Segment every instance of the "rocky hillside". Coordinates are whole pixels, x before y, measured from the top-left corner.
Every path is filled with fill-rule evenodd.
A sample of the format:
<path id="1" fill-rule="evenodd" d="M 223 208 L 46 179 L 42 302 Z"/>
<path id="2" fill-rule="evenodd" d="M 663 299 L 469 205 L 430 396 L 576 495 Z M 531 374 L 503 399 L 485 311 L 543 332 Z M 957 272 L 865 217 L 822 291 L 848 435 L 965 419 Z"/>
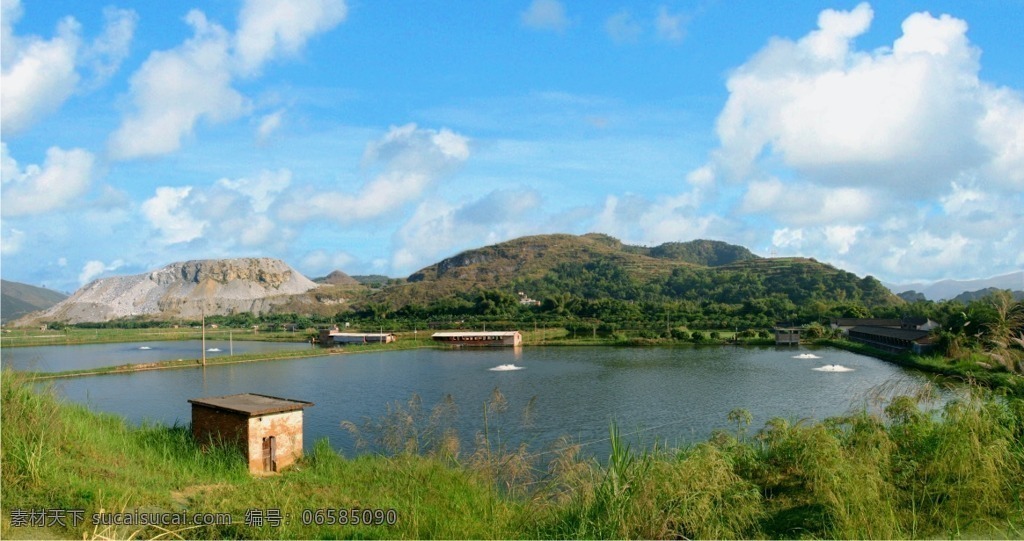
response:
<path id="1" fill-rule="evenodd" d="M 67 298 L 67 294 L 18 282 L 3 280 L 0 283 L 0 321 L 5 322 L 16 319 L 32 312 L 49 308 Z"/>
<path id="2" fill-rule="evenodd" d="M 294 304 L 295 298 L 315 289 L 317 285 L 282 261 L 268 258 L 239 258 L 219 260 L 200 260 L 175 263 L 158 270 L 142 274 L 99 279 L 81 288 L 70 297 L 41 314 L 33 317 L 33 321 L 60 321 L 69 323 L 96 322 L 140 316 L 161 319 L 198 319 L 205 310 L 206 315 L 250 312 L 257 314 L 266 312 L 279 305 Z"/>

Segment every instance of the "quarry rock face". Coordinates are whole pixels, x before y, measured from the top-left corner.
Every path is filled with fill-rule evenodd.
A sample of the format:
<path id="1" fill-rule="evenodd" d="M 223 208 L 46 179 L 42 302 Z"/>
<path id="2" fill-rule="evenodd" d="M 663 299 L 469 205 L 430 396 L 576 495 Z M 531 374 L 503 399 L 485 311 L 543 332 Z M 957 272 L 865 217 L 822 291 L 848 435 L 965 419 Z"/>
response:
<path id="1" fill-rule="evenodd" d="M 199 319 L 205 310 L 206 315 L 224 315 L 243 312 L 264 313 L 274 305 L 288 302 L 290 298 L 316 288 L 316 284 L 280 260 L 268 258 L 238 258 L 218 260 L 199 260 L 175 263 L 158 270 L 142 274 L 98 279 L 80 289 L 67 299 L 34 318 L 41 321 L 61 321 L 69 323 L 98 322 L 137 316 L 151 316 L 163 319 Z"/>

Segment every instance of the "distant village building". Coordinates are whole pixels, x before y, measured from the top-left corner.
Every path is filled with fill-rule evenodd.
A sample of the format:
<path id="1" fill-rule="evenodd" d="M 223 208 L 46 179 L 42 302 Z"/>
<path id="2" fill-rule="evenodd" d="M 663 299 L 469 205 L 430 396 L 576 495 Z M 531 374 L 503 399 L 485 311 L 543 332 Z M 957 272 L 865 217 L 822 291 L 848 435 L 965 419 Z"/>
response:
<path id="1" fill-rule="evenodd" d="M 831 321 L 831 328 L 840 330 L 845 336 L 851 328 L 859 326 L 901 328 L 903 320 L 897 319 L 869 318 L 836 318 Z"/>
<path id="2" fill-rule="evenodd" d="M 454 346 L 520 346 L 522 343 L 522 334 L 518 331 L 499 331 L 465 332 L 439 332 L 432 335 L 433 340 Z"/>
<path id="3" fill-rule="evenodd" d="M 232 395 L 188 400 L 192 405 L 192 429 L 194 437 L 202 445 L 212 443 L 238 446 L 244 452 L 250 473 L 257 474 L 277 472 L 295 462 L 303 453 L 303 409 L 314 405 L 314 403 L 251 393 Z"/>
<path id="4" fill-rule="evenodd" d="M 536 300 L 529 297 L 523 292 L 519 291 L 518 294 L 519 300 L 519 304 L 525 306 L 540 306 L 541 302 Z"/>

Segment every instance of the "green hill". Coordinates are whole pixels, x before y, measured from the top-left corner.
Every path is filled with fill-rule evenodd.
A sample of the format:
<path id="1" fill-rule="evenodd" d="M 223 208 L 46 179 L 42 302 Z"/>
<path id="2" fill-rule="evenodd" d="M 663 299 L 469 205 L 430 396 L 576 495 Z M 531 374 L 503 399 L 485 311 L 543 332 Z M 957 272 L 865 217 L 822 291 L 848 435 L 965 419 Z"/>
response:
<path id="1" fill-rule="evenodd" d="M 611 302 L 654 305 L 689 303 L 689 312 L 716 312 L 736 317 L 759 315 L 762 320 L 795 316 L 820 317 L 891 309 L 904 303 L 873 277 L 862 278 L 827 264 L 804 258 L 761 258 L 742 247 L 717 241 L 699 240 L 648 247 L 626 245 L 608 235 L 594 234 L 579 236 L 558 234 L 525 237 L 460 253 L 412 274 L 405 284 L 389 287 L 375 295 L 373 302 L 387 304 L 393 311 L 409 305 L 429 306 L 445 299 L 461 299 L 463 304 L 477 302 L 484 293 L 505 295 L 503 302 L 521 292 L 528 297 L 551 305 Z M 603 317 L 583 308 L 575 313 L 582 317 Z M 623 307 L 613 303 L 603 311 L 610 312 Z"/>
<path id="2" fill-rule="evenodd" d="M 51 290 L 13 281 L 0 280 L 0 319 L 4 322 L 10 321 L 32 312 L 48 308 L 67 298 L 65 294 Z"/>

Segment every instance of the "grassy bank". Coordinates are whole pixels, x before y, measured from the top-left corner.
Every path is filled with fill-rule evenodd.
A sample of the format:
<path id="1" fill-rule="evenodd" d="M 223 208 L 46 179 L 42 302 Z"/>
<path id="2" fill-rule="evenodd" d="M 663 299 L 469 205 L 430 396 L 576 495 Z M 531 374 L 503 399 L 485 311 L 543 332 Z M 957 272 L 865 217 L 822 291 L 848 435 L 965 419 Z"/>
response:
<path id="1" fill-rule="evenodd" d="M 813 424 L 772 420 L 758 431 L 749 430 L 749 414 L 739 409 L 722 422 L 727 427 L 707 441 L 684 449 L 635 451 L 624 447 L 612 426 L 612 454 L 606 462 L 579 459 L 574 445 L 562 445 L 557 452 L 537 456 L 491 443 L 481 434 L 474 449 L 461 450 L 442 434 L 402 424 L 403 414 L 384 419 L 380 426 L 392 439 L 393 455 L 343 458 L 322 441 L 294 468 L 274 477 L 254 478 L 247 475 L 238 452 L 227 449 L 200 452 L 186 427 L 130 427 L 120 418 L 61 403 L 47 393 L 34 392 L 21 375 L 2 374 L 2 537 L 110 538 L 114 537 L 255 538 L 822 538 L 1021 537 L 1024 533 L 1024 400 L 996 398 L 977 388 L 935 415 L 922 414 L 913 398 L 897 398 L 881 417 L 861 413 Z M 151 526 L 93 526 L 89 519 L 100 512 L 228 513 L 232 524 L 170 527 L 171 533 Z M 316 525 L 329 520 L 326 509 L 395 509 L 394 525 Z M 77 526 L 49 524 L 54 509 L 82 509 L 85 520 Z M 281 525 L 246 523 L 246 518 L 280 511 Z M 35 510 L 47 517 L 41 527 L 17 526 Z M 484 404 L 487 411 L 500 409 L 500 399 Z"/>
<path id="2" fill-rule="evenodd" d="M 981 385 L 1020 397 L 1024 397 L 1024 376 L 1010 373 L 1003 369 L 992 369 L 981 366 L 977 361 L 982 359 L 967 358 L 958 362 L 940 355 L 921 356 L 910 353 L 896 353 L 884 351 L 862 344 L 845 340 L 818 340 L 814 344 L 829 346 L 876 358 L 902 366 L 944 376 L 964 383 Z"/>
<path id="3" fill-rule="evenodd" d="M 29 329 L 25 328 L 5 329 L 0 338 L 0 347 L 21 347 L 55 345 L 73 345 L 128 342 L 193 340 L 200 340 L 203 335 L 202 329 L 197 327 L 126 329 L 90 329 L 70 327 L 57 330 L 49 329 Z M 308 342 L 308 334 L 304 332 L 266 331 L 255 332 L 251 329 L 240 329 L 218 328 L 206 330 L 206 340 L 227 340 L 231 338 L 235 340 L 285 342 Z"/>

